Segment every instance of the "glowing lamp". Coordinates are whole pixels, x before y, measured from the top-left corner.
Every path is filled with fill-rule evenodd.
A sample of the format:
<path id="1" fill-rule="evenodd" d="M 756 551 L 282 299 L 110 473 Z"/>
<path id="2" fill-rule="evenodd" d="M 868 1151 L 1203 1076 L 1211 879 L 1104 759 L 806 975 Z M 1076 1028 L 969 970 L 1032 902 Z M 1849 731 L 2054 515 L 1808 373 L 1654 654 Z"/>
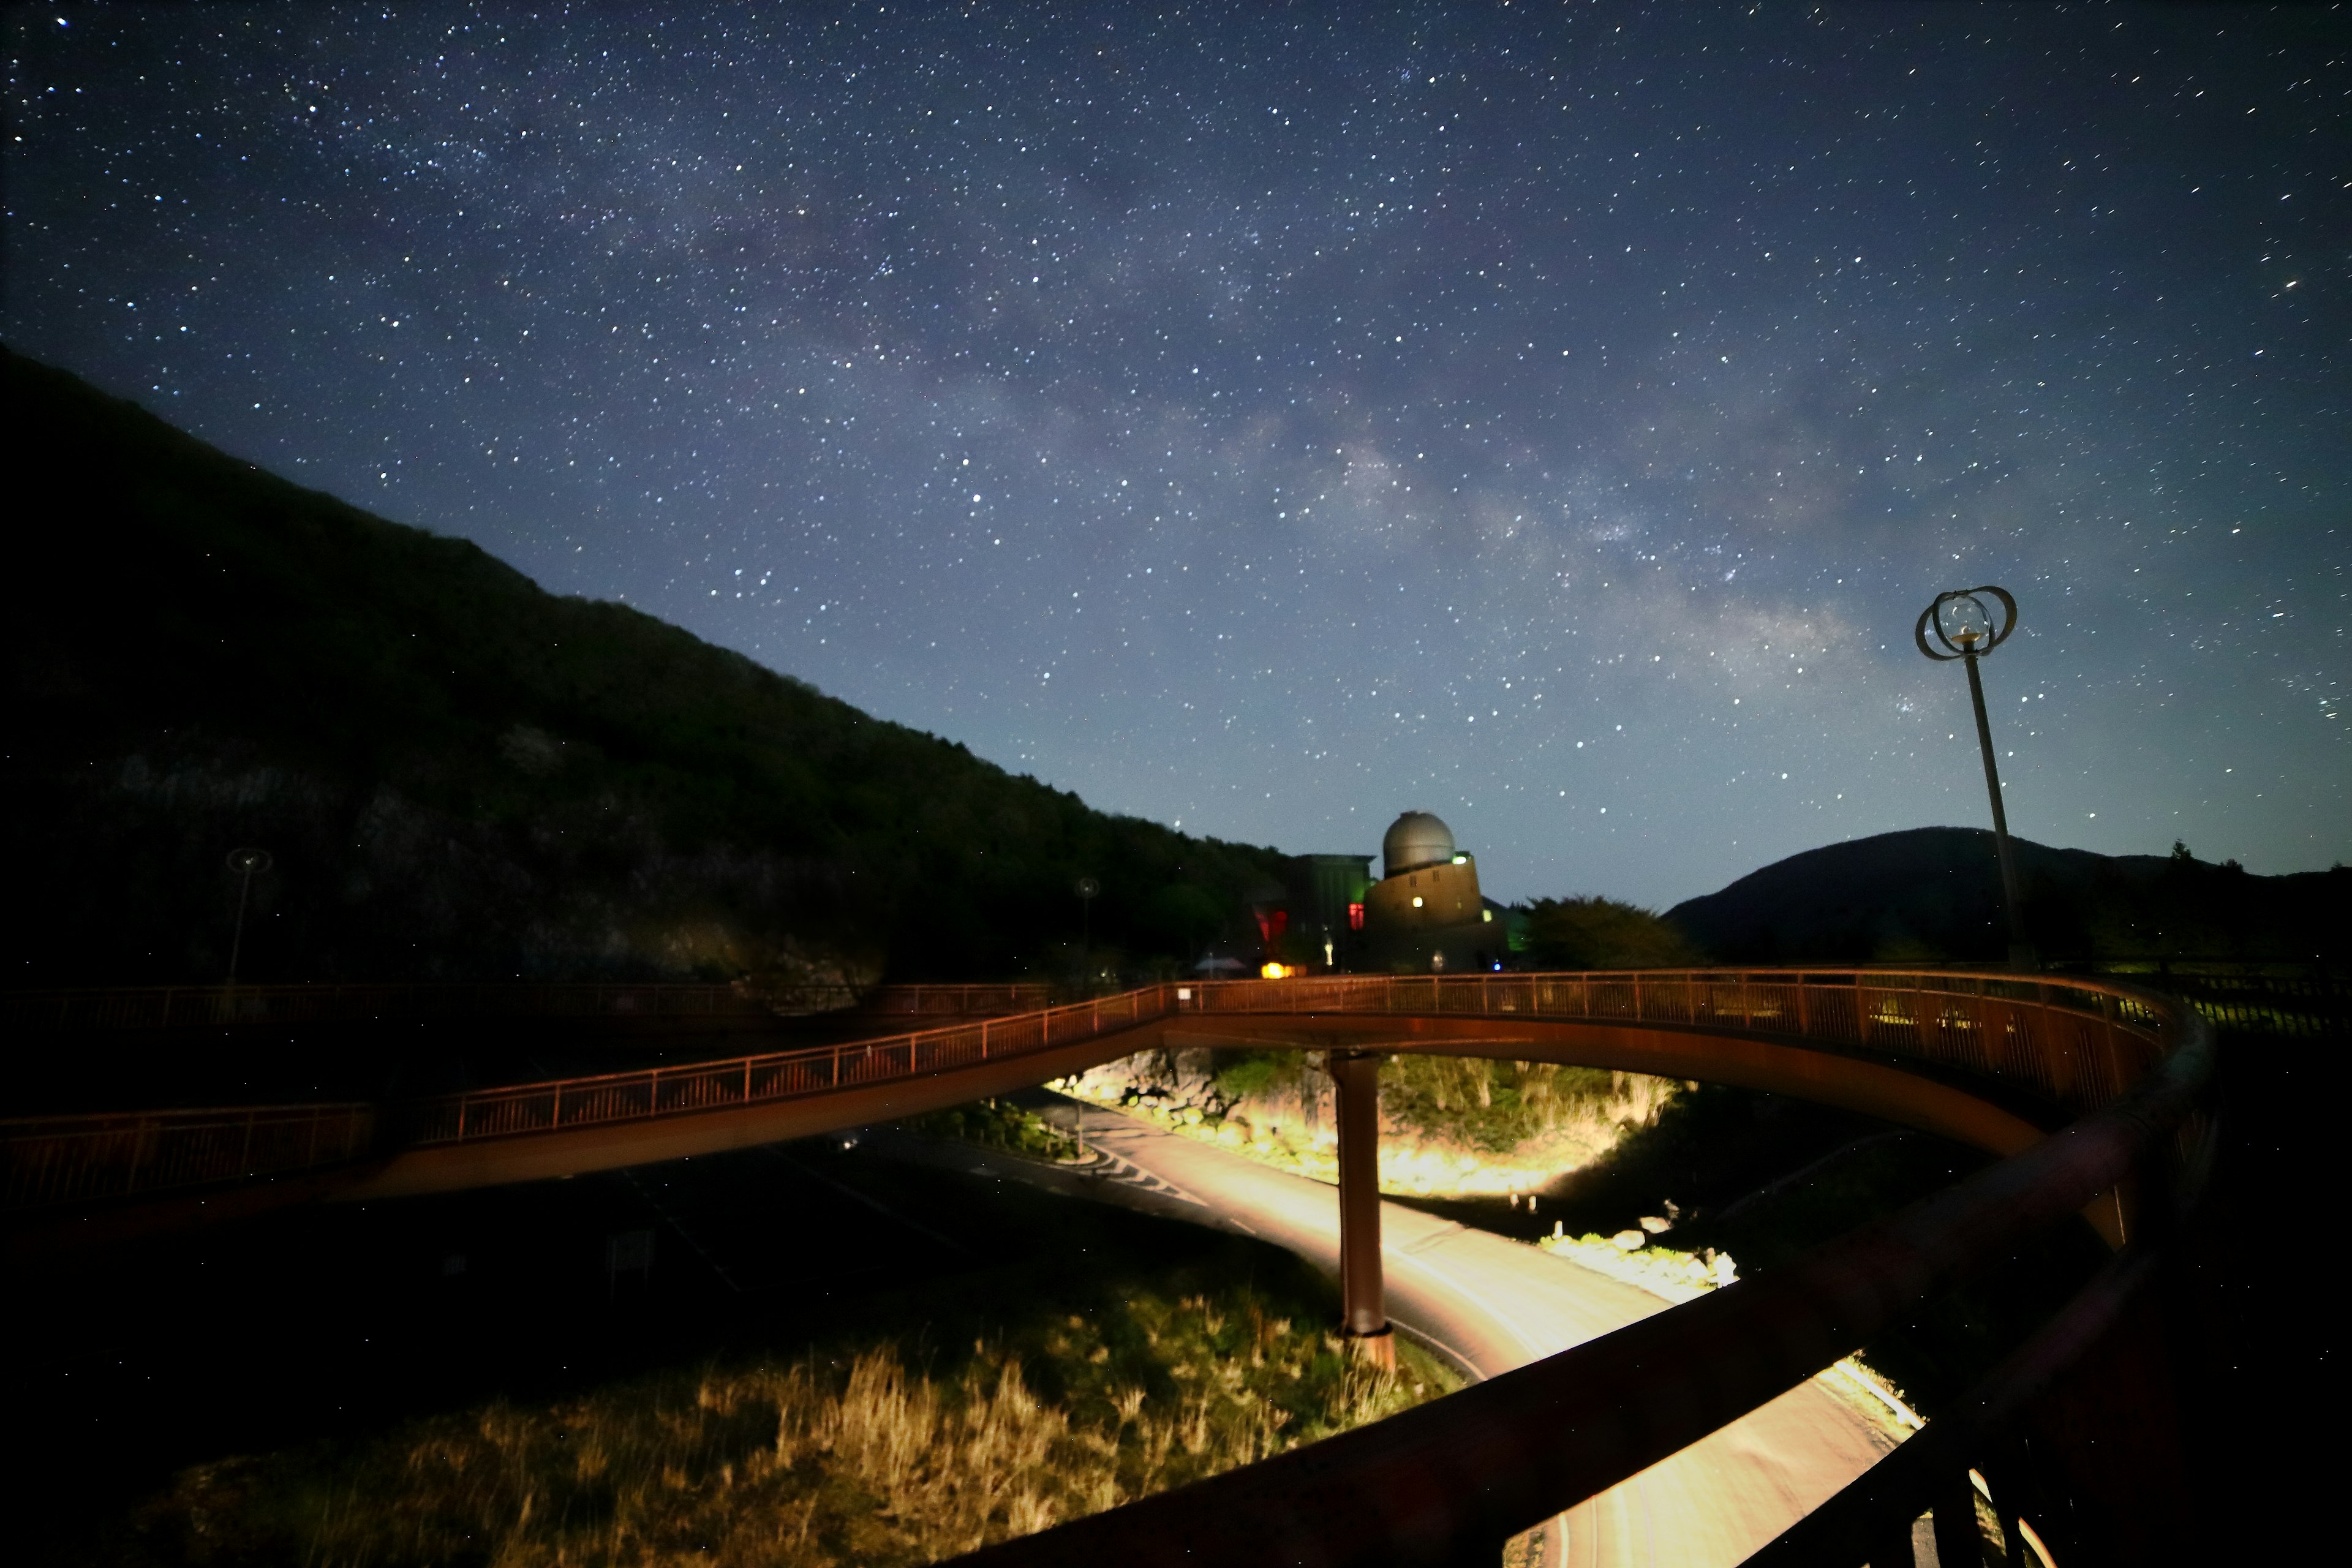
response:
<path id="1" fill-rule="evenodd" d="M 1288 977 L 1292 971 L 1280 963 L 1269 961 L 1263 965 L 1261 971 L 1262 977 L 1268 980 L 1277 980 Z"/>

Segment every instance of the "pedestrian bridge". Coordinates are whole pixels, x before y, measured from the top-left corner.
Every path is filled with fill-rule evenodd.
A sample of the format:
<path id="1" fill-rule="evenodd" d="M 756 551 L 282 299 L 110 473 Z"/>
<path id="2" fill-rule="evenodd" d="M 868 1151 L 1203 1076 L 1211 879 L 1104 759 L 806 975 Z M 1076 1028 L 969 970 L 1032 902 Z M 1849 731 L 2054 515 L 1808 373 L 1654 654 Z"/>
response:
<path id="1" fill-rule="evenodd" d="M 2029 1538 L 2066 1563 L 2158 1560 L 2181 1550 L 2182 1481 L 2168 1364 L 2146 1331 L 2153 1256 L 2202 1178 L 2212 1129 L 2200 1104 L 2213 1066 L 2210 1030 L 2185 1003 L 2105 981 L 1978 972 L 1790 969 L 1440 976 L 1338 976 L 1154 985 L 1110 996 L 870 1039 L 448 1094 L 404 1105 L 326 1104 L 27 1119 L 0 1124 L 7 1204 L 21 1229 L 110 1206 L 237 1194 L 376 1199 L 551 1177 L 724 1151 L 898 1119 L 1035 1084 L 1155 1046 L 1292 1047 L 1356 1054 L 1414 1050 L 1577 1064 L 1729 1083 L 1835 1104 L 1978 1146 L 1999 1163 L 1903 1215 L 1826 1244 L 1801 1260 L 1429 1405 L 1239 1471 L 989 1549 L 980 1559 L 1023 1563 L 1490 1563 L 1505 1540 L 1739 1417 L 2011 1255 L 2033 1232 L 2080 1214 L 2116 1252 L 2116 1262 L 1964 1402 L 1765 1551 L 1771 1562 L 1908 1563 L 1910 1521 L 1932 1509 L 1947 1556 L 1977 1539 L 1976 1497 L 1989 1498 L 2014 1550 Z M 2070 1444 L 2024 1440 L 2088 1398 L 2105 1416 Z"/>

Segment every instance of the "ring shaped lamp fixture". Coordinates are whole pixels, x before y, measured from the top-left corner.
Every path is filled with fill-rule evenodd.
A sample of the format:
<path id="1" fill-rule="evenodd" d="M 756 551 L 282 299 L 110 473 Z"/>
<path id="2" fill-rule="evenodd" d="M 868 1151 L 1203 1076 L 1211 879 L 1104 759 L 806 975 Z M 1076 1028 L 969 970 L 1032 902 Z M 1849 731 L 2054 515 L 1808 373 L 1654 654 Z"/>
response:
<path id="1" fill-rule="evenodd" d="M 2017 609 L 2013 597 L 2001 587 L 1989 585 L 1940 593 L 1915 625 L 1915 640 L 1922 653 L 1932 659 L 1947 661 L 1987 654 L 2006 640 L 2016 627 Z M 1990 595 L 2000 605 L 2003 616 L 1996 631 L 1991 614 L 1979 595 Z M 1938 652 L 1928 641 L 1931 630 L 1937 642 L 1948 651 Z"/>

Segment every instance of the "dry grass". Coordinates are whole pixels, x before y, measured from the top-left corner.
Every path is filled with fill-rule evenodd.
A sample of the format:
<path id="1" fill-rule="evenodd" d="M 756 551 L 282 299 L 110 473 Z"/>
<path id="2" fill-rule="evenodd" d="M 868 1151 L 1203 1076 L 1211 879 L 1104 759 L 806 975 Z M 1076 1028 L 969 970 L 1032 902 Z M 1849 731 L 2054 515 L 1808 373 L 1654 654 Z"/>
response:
<path id="1" fill-rule="evenodd" d="M 505 1403 L 415 1423 L 374 1441 L 220 1461 L 187 1470 L 142 1513 L 131 1547 L 132 1561 L 341 1568 L 411 1564 L 560 1565 L 923 1563 L 1234 1467 L 1391 1412 L 1442 1391 L 1442 1373 L 1414 1352 L 1393 1377 L 1354 1363 L 1325 1332 L 1269 1315 L 1247 1288 L 1164 1300 L 1136 1292 L 1118 1310 L 1023 1325 L 1029 1353 L 979 1344 L 951 1370 L 927 1372 L 893 1343 L 640 1380 L 537 1409 Z"/>

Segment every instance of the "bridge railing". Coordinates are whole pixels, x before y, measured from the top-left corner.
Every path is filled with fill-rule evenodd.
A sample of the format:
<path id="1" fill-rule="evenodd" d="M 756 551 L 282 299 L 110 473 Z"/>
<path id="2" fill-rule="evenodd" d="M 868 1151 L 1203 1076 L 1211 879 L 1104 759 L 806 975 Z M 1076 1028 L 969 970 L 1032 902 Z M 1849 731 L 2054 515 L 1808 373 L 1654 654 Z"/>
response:
<path id="1" fill-rule="evenodd" d="M 2055 980 L 1959 971 L 1678 971 L 1451 976 L 1330 976 L 1155 985 L 1106 997 L 877 1038 L 461 1092 L 404 1106 L 397 1128 L 371 1121 L 369 1136 L 406 1144 L 464 1142 L 734 1108 L 944 1071 L 978 1061 L 1022 1055 L 1177 1013 L 1312 1013 L 1619 1021 L 1772 1037 L 1924 1062 L 2012 1082 L 2071 1113 L 2108 1102 L 2169 1047 L 2174 1016 L 2118 984 L 2091 979 Z M 284 1172 L 276 1142 L 248 1159 L 246 1142 L 210 1131 L 241 1112 L 172 1111 L 134 1118 L 174 1152 L 161 1160 L 120 1134 L 121 1117 L 69 1117 L 0 1122 L 8 1207 L 119 1196 Z M 470 993 L 487 1016 L 513 1016 L 533 1006 L 680 1011 L 736 1003 L 725 987 L 522 987 L 377 988 L 452 1005 Z M 355 1157 L 369 1142 L 353 1133 L 305 1144 L 320 1165 Z M 347 1108 L 254 1111 L 253 1115 L 336 1118 Z M 340 994 L 339 1005 L 362 1005 L 368 988 L 303 988 Z"/>
<path id="2" fill-rule="evenodd" d="M 85 1033 L 394 1020 L 699 1017 L 722 1015 L 758 1018 L 775 1011 L 771 1001 L 729 985 L 711 984 L 338 984 L 121 987 L 16 992 L 0 995 L 0 1025 L 14 1034 Z M 839 1005 L 853 1005 L 857 994 L 845 986 L 815 989 L 839 993 Z"/>
<path id="3" fill-rule="evenodd" d="M 0 994 L 0 1026 L 13 1036 L 151 1031 L 391 1020 L 456 1021 L 511 1018 L 637 1020 L 735 1017 L 754 1021 L 766 1017 L 853 1010 L 888 1015 L 971 1016 L 1045 1008 L 1052 1001 L 1051 987 L 1030 984 L 924 984 L 875 986 L 818 982 L 758 986 L 709 983 L 487 983 L 59 988 Z"/>
<path id="4" fill-rule="evenodd" d="M 448 1143 L 740 1107 L 950 1070 L 978 1062 L 1027 1054 L 1164 1016 L 1173 1003 L 1168 988 L 1155 986 L 1085 1002 L 896 1036 L 680 1065 L 588 1076 L 442 1096 L 417 1106 L 411 1142 L 417 1144 Z"/>
<path id="5" fill-rule="evenodd" d="M 1204 983 L 1180 988 L 1182 1007 L 1207 1013 L 1374 1013 L 1647 1023 L 1770 1037 L 1916 1061 L 2008 1082 L 2070 1113 L 2107 1103 L 2168 1049 L 2179 1026 L 2176 1016 L 2127 985 L 2098 978 L 2032 976 L 1964 970 L 1675 970 L 1547 974 L 1325 976 Z"/>
<path id="6" fill-rule="evenodd" d="M 342 1164 L 370 1152 L 377 1128 L 375 1107 L 363 1102 L 170 1110 L 114 1115 L 17 1119 L 0 1123 L 0 1147 L 6 1151 L 0 1200 L 10 1210 L 97 1201 L 207 1185 L 231 1180 L 275 1176 Z"/>
<path id="7" fill-rule="evenodd" d="M 980 984 L 927 983 L 881 986 L 869 993 L 861 1004 L 864 1011 L 876 1014 L 959 1015 L 967 1016 L 1039 1010 L 1054 1004 L 1055 987 L 1041 984 Z"/>
<path id="8" fill-rule="evenodd" d="M 218 1184 L 349 1162 L 390 1141 L 404 1146 L 460 1142 L 741 1107 L 932 1073 L 1075 1041 L 1159 1016 L 1173 1004 L 1166 987 L 1148 989 L 1021 1014 L 857 1041 L 449 1094 L 404 1107 L 390 1125 L 370 1106 L 326 1105 L 0 1120 L 0 1203 L 12 1209 L 136 1196 L 171 1188 Z M 1001 1000 L 1010 987 L 915 998 L 916 1009 Z"/>

